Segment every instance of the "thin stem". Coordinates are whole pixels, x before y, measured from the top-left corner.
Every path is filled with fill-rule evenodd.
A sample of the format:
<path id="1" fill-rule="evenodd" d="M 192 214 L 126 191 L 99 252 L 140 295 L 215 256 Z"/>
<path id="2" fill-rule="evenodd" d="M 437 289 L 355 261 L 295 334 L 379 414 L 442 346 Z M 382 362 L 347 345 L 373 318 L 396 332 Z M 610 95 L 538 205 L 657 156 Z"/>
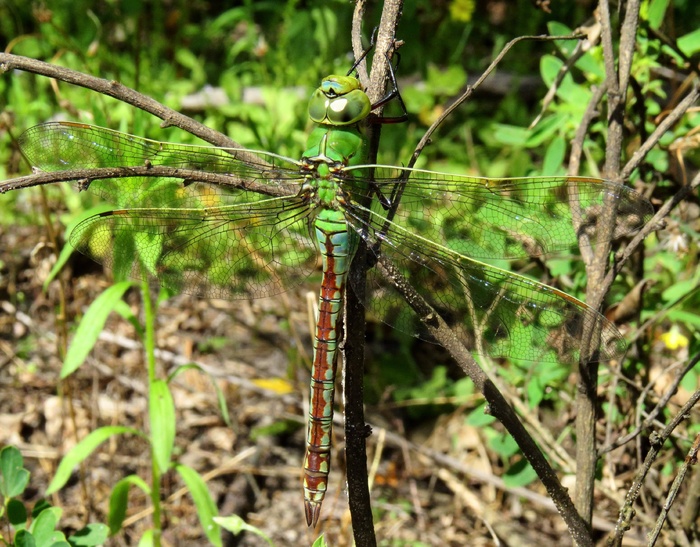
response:
<path id="1" fill-rule="evenodd" d="M 144 349 L 147 363 L 148 379 L 148 386 L 149 394 L 156 379 L 155 340 L 155 317 L 153 304 L 149 284 L 145 281 L 141 281 L 141 291 L 143 303 L 144 323 Z M 160 496 L 161 472 L 152 450 L 151 465 L 152 471 L 151 500 L 153 507 L 153 542 L 156 547 L 160 547 L 160 542 L 162 530 L 161 515 L 161 501 Z M 150 442 L 152 447 L 154 441 L 151 430 Z"/>

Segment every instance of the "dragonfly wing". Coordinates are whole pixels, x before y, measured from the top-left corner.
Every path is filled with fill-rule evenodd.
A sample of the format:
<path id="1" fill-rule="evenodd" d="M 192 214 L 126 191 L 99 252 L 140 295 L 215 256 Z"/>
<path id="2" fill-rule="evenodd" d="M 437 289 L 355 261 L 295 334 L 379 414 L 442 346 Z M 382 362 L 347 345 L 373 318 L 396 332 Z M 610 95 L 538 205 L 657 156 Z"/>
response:
<path id="1" fill-rule="evenodd" d="M 643 196 L 622 185 L 599 179 L 583 177 L 541 177 L 502 179 L 489 179 L 425 171 L 374 166 L 378 181 L 369 187 L 390 201 L 393 192 L 400 191 L 401 197 L 394 222 L 431 241 L 438 242 L 460 254 L 474 258 L 524 258 L 568 251 L 578 246 L 627 236 L 639 230 L 653 215 L 653 207 Z M 613 229 L 607 232 L 605 227 L 613 225 Z"/>
<path id="2" fill-rule="evenodd" d="M 251 152 L 245 149 L 231 149 L 161 142 L 126 134 L 100 127 L 71 122 L 51 122 L 31 127 L 19 137 L 20 147 L 32 166 L 47 172 L 77 169 L 140 167 L 165 167 L 186 172 L 188 177 L 166 179 L 174 188 L 179 190 L 178 206 L 187 206 L 187 199 L 197 201 L 199 192 L 188 184 L 195 179 L 198 173 L 214 173 L 228 176 L 225 183 L 209 185 L 208 194 L 215 195 L 225 204 L 230 200 L 239 201 L 237 194 L 243 181 L 256 181 L 260 183 L 274 185 L 277 190 L 287 190 L 286 194 L 296 194 L 299 180 L 299 165 L 295 160 L 262 151 Z M 89 189 L 118 207 L 149 207 L 164 206 L 163 190 L 153 184 L 153 177 L 133 177 L 91 181 Z M 182 183 L 182 178 L 186 178 L 188 185 Z"/>
<path id="3" fill-rule="evenodd" d="M 470 349 L 496 357 L 506 357 L 536 361 L 555 361 L 572 364 L 578 362 L 584 333 L 589 329 L 600 331 L 599 361 L 622 357 L 627 346 L 614 325 L 586 304 L 552 287 L 473 259 L 415 234 L 393 223 L 387 224 L 381 215 L 372 212 L 369 223 L 362 222 L 360 208 L 356 207 L 347 214 L 349 223 L 367 240 L 376 255 L 388 258 L 406 280 L 446 321 Z M 379 319 L 402 331 L 431 340 L 400 294 L 373 268 L 368 275 L 368 311 Z"/>
<path id="4" fill-rule="evenodd" d="M 115 276 L 142 279 L 157 279 L 160 284 L 174 291 L 218 298 L 264 297 L 276 294 L 303 281 L 316 266 L 317 250 L 309 236 L 308 207 L 297 198 L 260 198 L 256 201 L 200 209 L 147 208 L 114 210 L 91 217 L 79 224 L 70 236 L 70 243 L 81 252 L 115 270 Z"/>

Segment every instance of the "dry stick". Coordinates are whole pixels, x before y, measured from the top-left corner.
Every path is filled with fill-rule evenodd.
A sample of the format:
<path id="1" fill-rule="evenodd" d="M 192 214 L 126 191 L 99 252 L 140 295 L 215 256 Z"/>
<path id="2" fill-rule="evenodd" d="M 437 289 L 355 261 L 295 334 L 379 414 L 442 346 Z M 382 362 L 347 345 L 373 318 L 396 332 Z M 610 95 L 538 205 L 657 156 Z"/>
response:
<path id="1" fill-rule="evenodd" d="M 638 166 L 646 155 L 658 142 L 663 136 L 687 111 L 692 106 L 697 102 L 700 97 L 700 86 L 694 86 L 682 101 L 677 104 L 673 109 L 656 128 L 644 143 L 635 152 L 621 172 L 622 179 L 627 179 Z"/>
<path id="2" fill-rule="evenodd" d="M 692 361 L 677 373 L 663 395 L 661 396 L 653 409 L 647 413 L 647 418 L 632 431 L 626 435 L 619 438 L 602 448 L 598 451 L 600 455 L 608 453 L 634 439 L 654 423 L 656 423 L 657 416 L 664 411 L 669 400 L 676 394 L 678 387 L 687 374 L 690 372 L 697 363 Z M 637 408 L 643 407 L 646 395 L 654 387 L 654 382 L 650 382 L 641 392 Z"/>
<path id="3" fill-rule="evenodd" d="M 649 436 L 650 448 L 643 465 L 638 472 L 627 494 L 625 504 L 622 506 L 614 533 L 607 540 L 607 546 L 617 546 L 621 545 L 624 532 L 629 529 L 634 513 L 633 506 L 641 491 L 645 478 L 659 454 L 664 443 L 679 424 L 690 416 L 690 411 L 700 399 L 700 391 L 696 391 L 689 399 L 663 431 L 659 434 L 653 433 Z M 700 353 L 692 359 L 693 365 L 700 361 Z"/>
<path id="4" fill-rule="evenodd" d="M 429 142 L 432 135 L 447 117 L 473 94 L 474 91 L 482 84 L 512 47 L 521 41 L 527 40 L 544 41 L 569 40 L 585 38 L 585 34 L 574 34 L 565 36 L 550 36 L 546 35 L 532 36 L 522 36 L 514 39 L 507 43 L 502 50 L 473 85 L 467 87 L 464 93 L 456 99 L 428 129 L 419 142 L 408 165 L 409 168 L 414 166 L 422 151 Z"/>
<path id="5" fill-rule="evenodd" d="M 582 546 L 593 544 L 588 526 L 578 514 L 566 490 L 560 484 L 556 474 L 507 401 L 475 361 L 470 353 L 456 337 L 447 324 L 411 286 L 390 261 L 380 255 L 377 265 L 382 274 L 390 280 L 415 312 L 434 338 L 446 349 L 483 395 L 488 403 L 489 413 L 498 419 L 505 427 L 517 443 L 539 477 L 567 526 L 572 537 L 576 544 Z"/>
<path id="6" fill-rule="evenodd" d="M 365 243 L 361 240 L 350 267 L 348 287 L 345 292 L 345 330 L 342 349 L 344 360 L 343 377 L 348 495 L 355 544 L 360 547 L 377 545 L 373 522 L 367 470 L 366 440 L 369 430 L 365 423 L 363 390 L 364 384 L 364 339 L 366 330 L 364 302 L 368 252 Z M 371 77 L 367 91 L 369 99 L 373 104 L 384 96 L 388 72 L 387 53 L 393 49 L 395 32 L 402 6 L 402 0 L 387 0 L 384 5 L 379 29 L 376 38 Z M 356 57 L 362 53 L 361 30 L 361 19 L 364 12 L 364 1 L 356 5 L 353 21 L 353 45 Z M 369 163 L 374 163 L 378 146 L 379 124 L 369 124 Z M 367 84 L 366 70 L 363 62 L 358 71 Z"/>
<path id="7" fill-rule="evenodd" d="M 698 454 L 700 451 L 700 432 L 696 437 L 686 457 L 681 465 L 677 475 L 673 482 L 663 506 L 655 527 L 649 535 L 649 540 L 648 544 L 651 546 L 655 545 L 664 523 L 667 517 L 671 520 L 675 528 L 679 528 L 680 522 L 677 515 L 669 515 L 669 511 L 677 497 L 680 489 L 689 471 L 689 467 L 698 463 Z M 676 529 L 676 534 L 683 534 L 685 530 Z M 686 536 L 685 541 L 689 541 Z"/>
<path id="8" fill-rule="evenodd" d="M 583 153 L 583 145 L 591 123 L 599 116 L 599 112 L 597 108 L 607 89 L 605 83 L 602 83 L 594 92 L 588 104 L 571 144 L 571 149 L 569 160 L 568 175 L 579 175 L 581 157 Z M 590 263 L 593 259 L 593 250 L 585 230 L 579 231 L 577 226 L 573 227 L 587 240 L 582 240 L 579 247 L 584 263 Z M 580 208 L 579 202 L 575 200 L 571 200 L 571 207 Z"/>
<path id="9" fill-rule="evenodd" d="M 163 120 L 162 127 L 176 126 L 194 135 L 215 146 L 241 149 L 240 145 L 226 136 L 185 115 L 167 107 L 155 100 L 115 81 L 103 79 L 88 75 L 69 69 L 29 58 L 0 52 L 0 72 L 6 72 L 12 70 L 20 70 L 52 78 L 86 88 L 114 98 L 157 116 Z M 260 157 L 251 156 L 242 158 L 261 163 Z"/>
<path id="10" fill-rule="evenodd" d="M 615 182 L 621 182 L 619 174 L 622 148 L 626 90 L 629 74 L 634 48 L 639 7 L 635 0 L 629 0 L 620 45 L 620 73 L 616 72 L 610 13 L 607 0 L 600 0 L 598 8 L 606 77 L 608 113 L 608 128 L 604 176 Z M 598 364 L 593 358 L 593 351 L 597 346 L 598 333 L 587 327 L 584 332 L 576 400 L 577 415 L 576 422 L 576 445 L 577 477 L 575 493 L 575 501 L 577 509 L 586 522 L 590 523 L 592 518 L 597 457 L 596 446 L 596 412 L 597 406 Z M 611 222 L 599 223 L 599 240 L 591 261 L 584 261 L 588 280 L 586 301 L 594 309 L 600 309 L 610 286 L 604 284 L 611 247 L 611 237 L 615 222 L 615 215 L 607 215 Z M 607 196 L 603 206 L 604 211 L 613 211 L 615 205 L 613 196 Z M 604 212 L 601 218 L 607 218 Z"/>
<path id="11" fill-rule="evenodd" d="M 91 181 L 110 178 L 147 177 L 160 177 L 179 178 L 189 182 L 197 181 L 204 182 L 222 187 L 248 190 L 274 197 L 292 196 L 294 193 L 290 187 L 282 186 L 276 186 L 271 183 L 260 183 L 255 181 L 243 179 L 233 175 L 212 173 L 203 171 L 162 166 L 151 166 L 146 165 L 131 167 L 113 167 L 86 169 L 74 169 L 65 171 L 43 172 L 11 179 L 0 183 L 0 194 L 10 191 L 60 182 L 71 182 L 78 181 L 77 186 L 82 190 L 87 189 Z"/>
<path id="12" fill-rule="evenodd" d="M 604 282 L 606 285 L 611 284 L 618 270 L 634 253 L 637 247 L 642 244 L 648 235 L 662 225 L 665 218 L 669 214 L 671 210 L 693 192 L 700 184 L 700 173 L 698 173 L 688 185 L 683 187 L 659 209 L 649 222 L 641 229 L 624 249 L 617 252 L 614 258 L 614 264 L 615 268 L 609 271 Z"/>

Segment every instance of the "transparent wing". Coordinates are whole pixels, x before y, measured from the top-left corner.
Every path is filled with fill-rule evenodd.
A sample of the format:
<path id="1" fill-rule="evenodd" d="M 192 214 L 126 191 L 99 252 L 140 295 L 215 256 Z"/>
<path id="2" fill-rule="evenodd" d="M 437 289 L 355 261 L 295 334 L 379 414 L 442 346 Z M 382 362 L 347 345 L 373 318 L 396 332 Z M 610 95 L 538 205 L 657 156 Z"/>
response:
<path id="1" fill-rule="evenodd" d="M 651 205 L 640 195 L 620 185 L 597 179 L 577 177 L 558 177 L 507 179 L 484 179 L 413 170 L 407 181 L 397 183 L 396 178 L 384 177 L 369 186 L 371 191 L 387 199 L 397 187 L 404 192 L 394 222 L 387 221 L 389 200 L 374 200 L 371 211 L 354 203 L 345 210 L 348 223 L 369 243 L 375 254 L 388 258 L 411 286 L 434 307 L 470 348 L 485 354 L 519 359 L 576 363 L 579 358 L 583 335 L 588 330 L 600 332 L 599 361 L 622 357 L 626 346 L 616 327 L 595 310 L 564 292 L 531 279 L 479 261 L 474 257 L 522 258 L 573 249 L 582 235 L 584 243 L 629 235 L 643 226 L 653 212 Z M 394 287 L 374 267 L 368 274 L 368 311 L 377 318 L 405 332 L 431 340 Z M 612 230 L 603 231 L 605 203 L 610 200 L 616 212 Z M 382 167 L 376 170 L 379 175 L 391 168 Z"/>
<path id="2" fill-rule="evenodd" d="M 301 179 L 297 162 L 270 153 L 158 142 L 98 127 L 69 122 L 55 122 L 32 127 L 20 137 L 20 146 L 32 165 L 45 171 L 114 167 L 159 166 L 223 174 L 230 176 L 231 184 L 216 185 L 178 178 L 134 177 L 97 180 L 90 183 L 89 189 L 121 208 L 92 217 L 79 224 L 70 236 L 70 243 L 81 252 L 114 270 L 118 277 L 156 278 L 160 284 L 175 291 L 222 298 L 259 297 L 276 294 L 302 281 L 316 267 L 317 251 L 309 237 L 308 206 L 295 197 L 271 198 L 262 194 L 240 189 L 236 182 L 253 180 L 278 187 L 287 185 L 289 192 L 297 192 Z"/>
<path id="3" fill-rule="evenodd" d="M 213 202 L 222 205 L 241 202 L 238 194 L 240 181 L 253 181 L 272 184 L 279 188 L 287 186 L 290 194 L 296 193 L 299 183 L 299 164 L 294 160 L 262 151 L 251 152 L 245 149 L 231 149 L 160 142 L 110 130 L 105 128 L 72 122 L 50 122 L 29 128 L 19 138 L 20 147 L 32 166 L 47 172 L 77 169 L 160 166 L 229 175 L 230 185 L 207 185 L 206 193 Z M 198 207 L 201 199 L 201 187 L 192 187 L 190 181 L 175 183 L 176 179 L 168 183 L 167 189 L 154 183 L 154 177 L 134 177 L 92 181 L 88 189 L 118 207 Z"/>
<path id="4" fill-rule="evenodd" d="M 568 251 L 581 244 L 588 245 L 602 239 L 616 239 L 636 232 L 651 218 L 653 211 L 651 204 L 639 194 L 622 185 L 600 179 L 583 177 L 540 177 L 501 179 L 489 179 L 418 170 L 402 170 L 385 166 L 373 166 L 378 179 L 368 187 L 389 201 L 397 189 L 401 196 L 394 222 L 421 237 L 473 258 L 521 258 Z M 366 177 L 371 165 L 346 170 Z M 612 232 L 599 231 L 611 221 L 610 216 L 614 216 Z M 603 218 L 607 200 L 614 203 L 607 218 Z M 402 174 L 403 182 L 395 177 Z"/>
<path id="5" fill-rule="evenodd" d="M 303 281 L 316 266 L 318 252 L 309 236 L 308 207 L 296 198 L 267 198 L 235 205 L 200 209 L 135 209 L 115 210 L 91 217 L 78 225 L 70 236 L 70 242 L 76 249 L 114 270 L 116 276 L 148 279 L 156 278 L 160 284 L 174 291 L 218 298 L 264 297 L 277 294 Z"/>

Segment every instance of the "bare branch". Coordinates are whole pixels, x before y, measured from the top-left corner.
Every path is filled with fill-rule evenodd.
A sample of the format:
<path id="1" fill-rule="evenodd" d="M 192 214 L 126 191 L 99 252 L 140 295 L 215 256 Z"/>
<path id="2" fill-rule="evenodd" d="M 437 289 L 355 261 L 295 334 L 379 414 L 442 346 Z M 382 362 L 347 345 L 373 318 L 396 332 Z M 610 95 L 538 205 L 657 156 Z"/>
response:
<path id="1" fill-rule="evenodd" d="M 155 100 L 117 82 L 91 76 L 66 68 L 21 56 L 0 52 L 0 71 L 20 70 L 52 78 L 85 88 L 93 90 L 139 108 L 160 118 L 164 121 L 162 127 L 176 126 L 194 135 L 215 146 L 230 148 L 242 148 L 239 144 L 226 136 L 181 113 L 169 108 Z"/>

